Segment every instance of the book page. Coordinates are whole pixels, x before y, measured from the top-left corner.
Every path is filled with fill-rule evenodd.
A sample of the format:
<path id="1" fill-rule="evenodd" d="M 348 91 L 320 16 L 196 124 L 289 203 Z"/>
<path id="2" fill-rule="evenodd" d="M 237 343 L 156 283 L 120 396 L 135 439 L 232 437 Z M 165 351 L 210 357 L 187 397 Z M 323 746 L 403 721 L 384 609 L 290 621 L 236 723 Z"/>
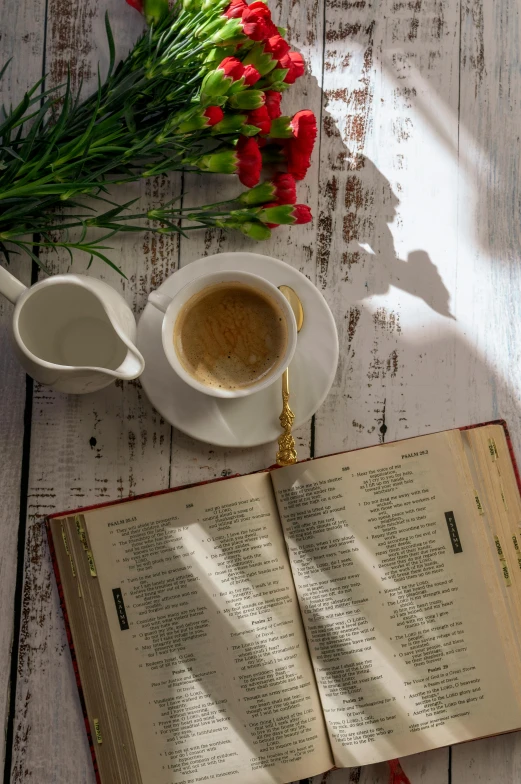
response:
<path id="1" fill-rule="evenodd" d="M 366 764 L 520 727 L 521 713 L 510 680 L 496 619 L 482 574 L 473 529 L 478 511 L 463 468 L 465 459 L 458 430 L 312 461 L 275 471 L 272 476 L 324 712 L 337 766 Z"/>
<path id="2" fill-rule="evenodd" d="M 86 512 L 84 519 L 111 633 L 141 772 L 143 784 L 194 784 L 213 780 L 227 784 L 269 784 L 286 782 L 322 772 L 333 764 L 269 475 L 263 474 L 219 482 Z"/>

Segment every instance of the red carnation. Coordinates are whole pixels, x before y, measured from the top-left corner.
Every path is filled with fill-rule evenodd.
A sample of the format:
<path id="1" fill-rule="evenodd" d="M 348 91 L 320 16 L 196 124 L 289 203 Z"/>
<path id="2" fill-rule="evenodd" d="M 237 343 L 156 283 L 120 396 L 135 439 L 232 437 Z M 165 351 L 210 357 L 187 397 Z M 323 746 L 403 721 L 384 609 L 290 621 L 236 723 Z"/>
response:
<path id="1" fill-rule="evenodd" d="M 317 133 L 316 119 L 312 111 L 308 110 L 302 110 L 294 115 L 290 123 L 294 135 L 284 143 L 288 165 L 288 171 L 298 180 L 303 180 L 310 165 L 310 161 Z"/>
<path id="2" fill-rule="evenodd" d="M 296 199 L 296 188 L 295 181 L 292 175 L 287 173 L 281 173 L 276 175 L 270 180 L 264 182 L 248 190 L 240 195 L 239 200 L 244 204 L 249 206 L 260 205 L 270 206 L 291 205 L 295 203 Z"/>
<path id="3" fill-rule="evenodd" d="M 245 85 L 250 86 L 254 85 L 260 78 L 260 74 L 258 70 L 252 65 L 246 65 L 244 68 L 244 72 L 243 74 Z"/>
<path id="4" fill-rule="evenodd" d="M 250 137 L 240 136 L 236 149 L 237 153 L 238 165 L 237 172 L 241 183 L 249 188 L 253 187 L 259 183 L 262 164 L 262 159 L 258 144 L 254 138 Z"/>
<path id="5" fill-rule="evenodd" d="M 240 61 L 236 58 L 232 57 L 225 57 L 219 65 L 218 69 L 223 71 L 226 77 L 231 77 L 233 81 L 240 79 L 244 73 L 244 67 Z"/>
<path id="6" fill-rule="evenodd" d="M 144 14 L 143 0 L 126 0 L 127 3 L 142 14 Z"/>
<path id="7" fill-rule="evenodd" d="M 280 92 L 268 90 L 265 93 L 265 97 L 266 99 L 265 104 L 271 119 L 275 119 L 281 116 L 280 106 L 282 95 Z"/>
<path id="8" fill-rule="evenodd" d="M 312 151 L 317 133 L 317 127 L 315 115 L 311 110 L 301 110 L 295 114 L 290 122 L 290 125 L 293 131 L 294 137 L 298 142 L 300 147 L 310 152 Z"/>
<path id="9" fill-rule="evenodd" d="M 263 41 L 272 36 L 277 36 L 278 32 L 277 28 L 271 19 L 271 12 L 267 5 L 259 0 L 257 0 L 243 10 L 241 15 L 244 34 L 254 41 Z"/>
<path id="10" fill-rule="evenodd" d="M 248 112 L 248 124 L 255 126 L 259 129 L 262 134 L 268 135 L 270 131 L 271 121 L 268 111 L 265 105 L 261 106 L 261 107 Z"/>
<path id="11" fill-rule="evenodd" d="M 271 12 L 266 3 L 261 0 L 256 0 L 248 6 L 248 10 L 258 14 L 264 20 L 266 28 L 266 38 L 273 36 L 278 34 L 278 30 L 271 18 Z"/>
<path id="12" fill-rule="evenodd" d="M 275 203 L 271 203 L 265 205 L 258 213 L 258 219 L 270 228 L 274 228 L 282 224 L 289 225 L 304 224 L 312 221 L 312 215 L 309 206 L 301 204 L 289 205 L 283 205 Z"/>
<path id="13" fill-rule="evenodd" d="M 266 24 L 262 16 L 248 8 L 242 15 L 242 25 L 244 34 L 254 41 L 262 41 L 267 37 L 268 33 Z"/>
<path id="14" fill-rule="evenodd" d="M 244 67 L 238 58 L 231 57 L 226 57 L 221 62 L 216 69 L 209 71 L 204 78 L 201 85 L 201 93 L 206 98 L 214 98 L 226 95 L 233 84 L 241 79 L 244 73 Z"/>
<path id="15" fill-rule="evenodd" d="M 282 204 L 294 204 L 296 201 L 296 187 L 295 178 L 289 173 L 279 173 L 273 177 L 272 182 L 275 187 L 275 198 L 277 203 Z"/>
<path id="16" fill-rule="evenodd" d="M 259 13 L 266 19 L 271 19 L 271 14 L 270 10 L 264 1 L 265 0 L 255 0 L 247 7 L 251 10 L 255 11 Z"/>
<path id="17" fill-rule="evenodd" d="M 281 35 L 278 34 L 271 37 L 264 42 L 264 51 L 272 54 L 275 59 L 279 60 L 289 53 L 290 49 L 289 45 Z"/>
<path id="18" fill-rule="evenodd" d="M 231 0 L 230 4 L 227 8 L 223 13 L 228 18 L 238 18 L 242 17 L 243 12 L 249 7 L 245 1 L 246 0 Z"/>
<path id="19" fill-rule="evenodd" d="M 284 80 L 285 83 L 292 84 L 305 73 L 305 62 L 301 54 L 295 51 L 290 51 L 287 56 L 289 59 L 289 65 L 282 66 L 290 68 Z"/>
<path id="20" fill-rule="evenodd" d="M 208 106 L 202 114 L 208 119 L 207 127 L 210 127 L 218 123 L 223 120 L 224 114 L 220 106 Z"/>
<path id="21" fill-rule="evenodd" d="M 312 221 L 312 216 L 310 208 L 308 205 L 300 204 L 295 204 L 293 208 L 293 215 L 295 224 L 302 224 L 307 223 Z"/>

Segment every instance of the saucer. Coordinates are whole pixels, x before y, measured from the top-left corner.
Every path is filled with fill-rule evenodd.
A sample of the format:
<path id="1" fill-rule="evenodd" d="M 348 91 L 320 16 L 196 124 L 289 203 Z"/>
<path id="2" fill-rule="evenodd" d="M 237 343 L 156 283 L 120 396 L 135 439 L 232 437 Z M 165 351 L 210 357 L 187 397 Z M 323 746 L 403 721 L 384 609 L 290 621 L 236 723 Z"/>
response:
<path id="1" fill-rule="evenodd" d="M 137 344 L 145 359 L 145 369 L 140 380 L 147 396 L 154 407 L 165 420 L 184 433 L 198 440 L 222 447 L 252 447 L 277 440 L 281 432 L 279 417 L 282 407 L 280 378 L 269 387 L 249 396 L 233 399 L 222 399 L 199 392 L 181 380 L 169 364 L 163 351 L 161 334 L 163 314 L 148 302 L 139 321 Z M 297 348 L 290 366 L 290 405 L 295 414 L 294 430 L 308 421 L 324 401 L 332 385 L 338 361 L 338 336 L 333 316 L 322 294 L 304 275 L 287 264 L 277 259 L 252 253 L 230 252 L 206 257 L 190 263 L 174 273 L 158 288 L 158 292 L 171 296 L 193 279 L 211 271 L 229 270 L 250 272 L 266 278 L 277 287 L 283 284 L 291 286 L 301 299 L 304 310 L 304 323 L 298 338 Z"/>

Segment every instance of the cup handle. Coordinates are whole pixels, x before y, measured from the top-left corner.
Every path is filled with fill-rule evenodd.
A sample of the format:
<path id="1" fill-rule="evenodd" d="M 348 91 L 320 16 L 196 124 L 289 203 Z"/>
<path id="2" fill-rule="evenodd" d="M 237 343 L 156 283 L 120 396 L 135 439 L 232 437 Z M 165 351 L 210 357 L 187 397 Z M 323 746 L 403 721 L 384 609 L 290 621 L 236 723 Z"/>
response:
<path id="1" fill-rule="evenodd" d="M 148 302 L 162 312 L 165 313 L 169 305 L 172 300 L 172 298 L 160 293 L 156 291 L 154 291 L 149 294 L 148 298 Z"/>
<path id="2" fill-rule="evenodd" d="M 11 303 L 15 304 L 17 300 L 23 293 L 27 287 L 23 284 L 9 272 L 4 268 L 0 266 L 0 293 L 4 295 Z"/>

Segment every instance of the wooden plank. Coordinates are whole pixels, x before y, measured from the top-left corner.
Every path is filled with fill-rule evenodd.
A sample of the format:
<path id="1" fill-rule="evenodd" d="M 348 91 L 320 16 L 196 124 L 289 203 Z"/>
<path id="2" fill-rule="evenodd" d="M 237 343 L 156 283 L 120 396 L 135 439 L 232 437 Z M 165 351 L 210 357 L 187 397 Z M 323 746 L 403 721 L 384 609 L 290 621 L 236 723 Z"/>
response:
<path id="1" fill-rule="evenodd" d="M 484 784 L 488 782 L 504 782 L 511 784 L 519 781 L 521 776 L 521 733 L 514 733 L 499 737 L 467 743 L 453 748 L 452 759 L 452 780 L 458 784 Z"/>
<path id="2" fill-rule="evenodd" d="M 327 3 L 319 227 L 319 284 L 332 305 L 340 335 L 340 362 L 334 389 L 315 420 L 317 454 L 358 447 L 454 425 L 453 376 L 454 328 L 450 315 L 449 292 L 454 293 L 456 276 L 455 254 L 457 234 L 457 142 L 459 7 L 457 0 L 380 0 L 374 3 Z"/>
<path id="3" fill-rule="evenodd" d="M 521 39 L 519 20 L 519 2 L 512 0 L 499 4 L 490 4 L 476 0 L 465 0 L 462 5 L 460 145 L 459 273 L 461 284 L 458 288 L 458 298 L 465 310 L 466 343 L 458 354 L 458 371 L 462 379 L 471 379 L 473 392 L 469 400 L 474 421 L 490 414 L 504 416 L 510 424 L 516 455 L 521 453 L 521 429 L 519 424 L 521 372 L 516 361 L 521 338 L 520 307 L 517 295 L 521 280 L 519 261 L 520 226 L 518 205 L 521 197 L 519 160 L 513 151 L 518 149 L 521 75 L 516 67 Z M 460 408 L 466 404 L 461 393 Z"/>
<path id="4" fill-rule="evenodd" d="M 457 235 L 457 160 L 453 157 L 457 147 L 459 5 L 453 0 L 424 0 L 420 2 L 381 1 L 374 3 L 332 2 L 326 3 L 325 54 L 318 236 L 318 283 L 332 307 L 340 334 L 340 363 L 333 390 L 316 417 L 316 453 L 320 455 L 452 426 L 455 414 L 439 406 L 439 400 L 450 396 L 453 369 L 440 376 L 440 365 L 450 352 L 451 330 L 448 289 L 454 290 L 455 267 L 452 255 Z M 448 752 L 444 750 L 406 759 L 404 767 L 414 781 L 448 781 Z M 388 781 L 386 766 L 371 766 L 349 773 L 352 781 L 372 783 Z M 426 361 L 423 336 L 431 336 Z M 338 772 L 338 783 L 350 780 Z"/>
<path id="5" fill-rule="evenodd" d="M 2 631 L 0 638 L 0 692 L 3 696 L 0 706 L 0 726 L 2 730 L 2 741 L 0 745 L 0 770 L 4 768 L 4 743 L 10 695 L 9 690 L 14 614 L 13 610 L 17 569 L 17 542 L 19 523 L 20 488 L 26 390 L 25 376 L 14 355 L 11 345 L 11 325 L 13 306 L 1 297 L 0 303 L 0 463 L 2 470 L 0 525 L 0 627 Z M 4 64 L 9 58 L 13 59 L 0 85 L 0 102 L 7 106 L 20 100 L 25 90 L 40 78 L 42 72 L 44 19 L 42 4 L 37 0 L 21 0 L 3 9 L 2 19 L 3 27 L 10 35 L 0 35 L 0 64 Z M 26 284 L 30 281 L 30 264 L 13 258 L 9 270 Z M 0 264 L 7 264 L 2 257 Z"/>
<path id="6" fill-rule="evenodd" d="M 311 108 L 319 117 L 321 101 L 323 19 L 316 0 L 281 0 L 270 5 L 275 23 L 287 28 L 287 37 L 292 47 L 299 50 L 306 60 L 307 73 L 283 94 L 282 111 L 290 116 L 300 109 Z M 207 232 L 181 240 L 180 264 L 184 265 L 198 258 L 220 252 L 243 250 L 273 256 L 284 260 L 315 281 L 316 247 L 316 218 L 314 223 L 296 227 L 280 227 L 274 230 L 270 240 L 258 243 L 237 233 Z M 191 482 L 233 473 L 245 473 L 263 468 L 275 462 L 276 443 L 248 450 L 228 450 L 197 443 L 174 430 L 172 450 L 172 484 Z M 199 177 L 191 175 L 185 178 L 186 204 L 194 206 L 231 197 L 245 189 L 235 177 Z M 313 164 L 304 182 L 298 184 L 298 201 L 309 204 L 314 215 L 317 215 L 318 194 L 319 144 L 317 139 Z M 311 422 L 294 432 L 299 458 L 308 457 L 311 443 Z"/>
<path id="7" fill-rule="evenodd" d="M 30 779 L 43 784 L 94 783 L 94 776 L 42 524 L 45 513 L 166 487 L 169 483 L 170 428 L 151 407 L 137 382 L 115 384 L 106 390 L 87 396 L 65 396 L 36 384 L 34 397 L 25 581 L 24 586 L 12 775 L 13 784 Z M 125 54 L 143 29 L 143 19 L 125 3 L 115 0 L 100 4 L 93 0 L 78 4 L 49 0 L 47 62 L 53 83 L 61 81 L 70 62 L 73 85 L 83 78 L 86 90 L 94 87 L 98 59 L 103 70 L 107 64 L 104 24 L 105 8 L 109 11 L 119 55 Z M 113 255 L 128 275 L 128 282 L 95 261 L 89 273 L 101 277 L 121 291 L 136 313 L 143 307 L 149 290 L 157 285 L 177 266 L 178 250 L 176 237 L 155 239 L 145 234 L 113 242 Z M 178 181 L 161 178 L 118 194 L 123 201 L 141 194 L 143 207 L 153 207 L 175 194 Z M 54 254 L 45 259 L 54 272 L 69 270 L 68 260 Z M 78 256 L 71 271 L 84 272 L 88 260 Z"/>
<path id="8" fill-rule="evenodd" d="M 460 135 L 459 219 L 458 254 L 458 309 L 464 318 L 465 340 L 459 344 L 456 356 L 460 411 L 469 411 L 473 422 L 502 415 L 509 423 L 516 455 L 521 455 L 520 394 L 521 373 L 517 359 L 521 338 L 521 316 L 518 292 L 521 286 L 521 272 L 518 259 L 520 242 L 519 205 L 521 197 L 520 166 L 518 157 L 521 77 L 517 67 L 521 38 L 518 0 L 506 0 L 497 4 L 479 0 L 462 0 Z M 515 782 L 520 778 L 521 733 L 455 746 L 452 756 L 453 781 L 463 784 L 490 781 Z"/>

